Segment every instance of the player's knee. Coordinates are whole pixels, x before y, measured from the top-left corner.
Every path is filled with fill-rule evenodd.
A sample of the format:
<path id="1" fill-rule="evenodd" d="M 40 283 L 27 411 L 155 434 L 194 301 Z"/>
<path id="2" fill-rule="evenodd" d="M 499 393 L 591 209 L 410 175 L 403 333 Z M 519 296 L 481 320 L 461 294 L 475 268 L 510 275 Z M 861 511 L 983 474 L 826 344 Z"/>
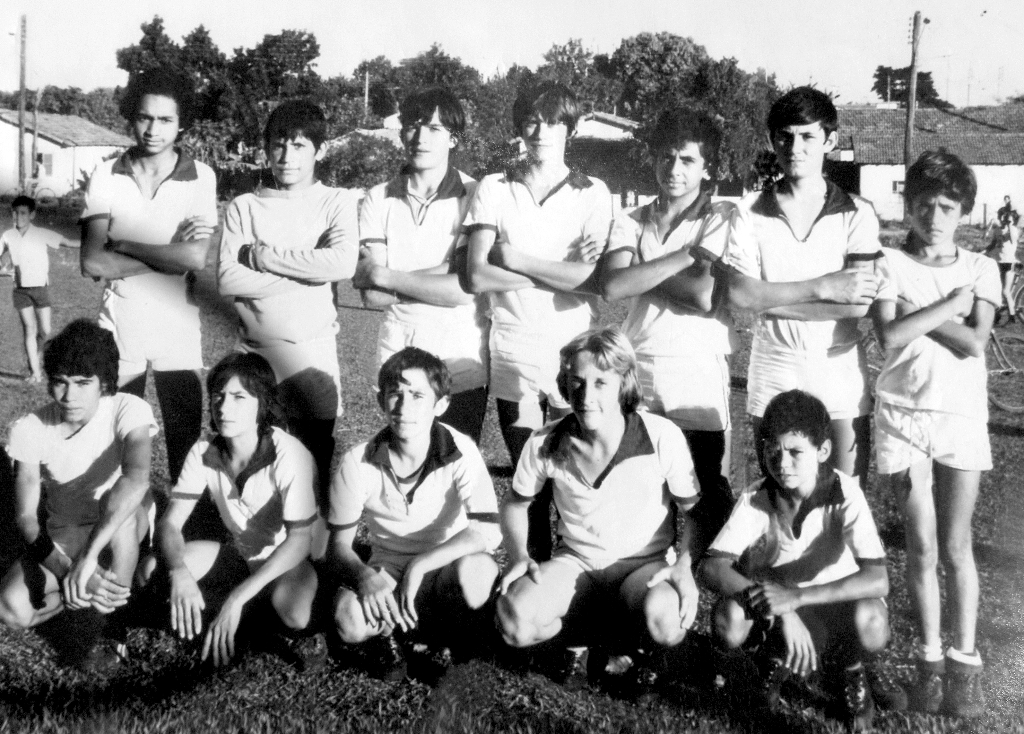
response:
<path id="1" fill-rule="evenodd" d="M 972 541 L 969 533 L 948 538 L 940 546 L 939 551 L 942 563 L 946 567 L 957 568 L 969 564 L 973 559 Z"/>
<path id="2" fill-rule="evenodd" d="M 713 614 L 715 636 L 727 649 L 738 649 L 745 641 L 749 633 L 750 623 L 747 619 L 744 611 L 740 605 L 731 599 L 722 599 L 716 604 Z"/>
<path id="3" fill-rule="evenodd" d="M 499 598 L 497 604 L 497 616 L 500 630 L 503 638 L 508 645 L 518 648 L 526 647 L 537 642 L 537 633 L 536 626 L 526 613 L 521 604 L 516 603 L 514 599 L 506 595 Z"/>
<path id="4" fill-rule="evenodd" d="M 369 636 L 369 630 L 364 620 L 362 608 L 355 593 L 348 589 L 341 589 L 335 599 L 334 622 L 340 639 L 347 644 L 357 644 L 366 640 Z"/>
<path id="5" fill-rule="evenodd" d="M 857 602 L 855 613 L 855 626 L 861 646 L 868 652 L 874 652 L 884 649 L 889 639 L 888 613 L 885 604 L 879 599 L 862 599 Z"/>
<path id="6" fill-rule="evenodd" d="M 644 604 L 644 609 L 647 628 L 652 639 L 661 646 L 674 646 L 680 643 L 685 636 L 687 630 L 680 625 L 679 598 L 675 591 L 660 584 L 647 594 Z"/>
<path id="7" fill-rule="evenodd" d="M 499 572 L 498 566 L 490 555 L 482 553 L 477 553 L 462 557 L 456 561 L 456 572 L 458 581 L 465 603 L 472 609 L 478 609 L 486 603 L 490 595 Z"/>
<path id="8" fill-rule="evenodd" d="M 907 566 L 920 570 L 931 570 L 936 567 L 939 559 L 939 552 L 937 540 L 933 536 L 908 529 L 906 534 L 907 556 Z"/>
<path id="9" fill-rule="evenodd" d="M 30 628 L 33 616 L 32 610 L 23 604 L 19 604 L 11 595 L 8 590 L 4 590 L 0 595 L 0 623 L 9 628 L 19 630 Z"/>

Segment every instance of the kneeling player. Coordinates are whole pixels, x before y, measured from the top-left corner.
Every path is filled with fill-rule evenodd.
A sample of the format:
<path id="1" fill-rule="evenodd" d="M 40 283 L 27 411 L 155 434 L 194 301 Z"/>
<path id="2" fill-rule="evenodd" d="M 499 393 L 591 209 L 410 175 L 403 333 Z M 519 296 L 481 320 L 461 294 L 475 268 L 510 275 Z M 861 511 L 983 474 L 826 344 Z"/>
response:
<path id="1" fill-rule="evenodd" d="M 502 507 L 502 522 L 509 559 L 497 608 L 501 631 L 508 644 L 519 649 L 548 641 L 585 616 L 602 619 L 604 640 L 613 631 L 621 631 L 625 639 L 608 641 L 614 652 L 643 650 L 656 653 L 639 666 L 656 674 L 664 661 L 664 650 L 681 643 L 697 612 L 698 591 L 690 569 L 692 522 L 687 517 L 674 561 L 668 560 L 677 529 L 672 505 L 689 512 L 698 499 L 696 476 L 684 436 L 668 419 L 635 411 L 641 399 L 634 353 L 625 336 L 616 328 L 586 331 L 561 349 L 558 387 L 573 413 L 536 431 L 526 443 L 513 480 L 513 486 Z M 537 565 L 527 550 L 528 509 L 532 500 L 550 480 L 559 517 L 559 543 L 551 560 Z M 576 674 L 571 667 L 564 672 L 567 677 Z"/>
<path id="2" fill-rule="evenodd" d="M 750 485 L 738 500 L 727 523 L 711 545 L 702 566 L 703 581 L 722 596 L 714 611 L 714 632 L 730 649 L 743 646 L 756 652 L 770 708 L 777 703 L 781 683 L 791 672 L 805 675 L 818 668 L 820 659 L 831 664 L 840 699 L 845 705 L 842 714 L 855 728 L 869 726 L 875 708 L 863 663 L 865 656 L 883 649 L 889 638 L 888 613 L 884 598 L 889 591 L 884 552 L 865 498 L 856 480 L 827 466 L 832 448 L 830 417 L 821 401 L 807 393 L 795 390 L 780 394 L 769 403 L 758 429 L 769 476 Z"/>
<path id="3" fill-rule="evenodd" d="M 451 378 L 443 360 L 417 347 L 406 347 L 384 362 L 378 377 L 379 401 L 388 425 L 367 442 L 355 446 L 343 455 L 331 488 L 329 517 L 331 562 L 343 581 L 335 601 L 335 622 L 342 642 L 355 645 L 377 637 L 386 678 L 397 679 L 405 676 L 404 652 L 392 632 L 397 628 L 440 652 L 447 646 L 455 656 L 468 654 L 472 643 L 485 638 L 490 619 L 484 610 L 499 569 L 491 554 L 500 541 L 495 493 L 487 468 L 473 440 L 436 420 L 448 409 Z M 367 523 L 373 552 L 367 564 L 352 550 L 360 518 Z"/>

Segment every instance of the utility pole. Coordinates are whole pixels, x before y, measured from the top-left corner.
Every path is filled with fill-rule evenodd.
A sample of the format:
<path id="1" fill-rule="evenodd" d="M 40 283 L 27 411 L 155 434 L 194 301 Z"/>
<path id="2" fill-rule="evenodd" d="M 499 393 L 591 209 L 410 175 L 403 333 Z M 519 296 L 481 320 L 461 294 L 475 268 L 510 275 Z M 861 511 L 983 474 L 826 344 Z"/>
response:
<path id="1" fill-rule="evenodd" d="M 369 116 L 369 73 L 367 69 L 364 73 L 364 125 Z"/>
<path id="2" fill-rule="evenodd" d="M 26 49 L 27 27 L 27 17 L 23 14 L 20 18 L 20 83 L 19 106 L 18 164 L 19 178 L 19 189 L 24 194 L 26 181 L 25 158 L 25 123 L 26 101 Z"/>
<path id="3" fill-rule="evenodd" d="M 41 87 L 36 90 L 34 102 L 32 123 L 33 129 L 31 153 L 31 178 L 38 179 L 39 175 L 38 148 L 38 118 L 39 110 L 44 89 Z"/>
<path id="4" fill-rule="evenodd" d="M 914 120 L 916 109 L 917 75 L 917 65 L 918 49 L 922 28 L 922 19 L 920 11 L 916 11 L 913 16 L 912 39 L 911 37 L 912 53 L 909 74 L 909 86 L 904 148 L 905 179 L 906 173 L 912 164 L 912 151 Z M 907 209 L 905 200 L 905 214 Z"/>

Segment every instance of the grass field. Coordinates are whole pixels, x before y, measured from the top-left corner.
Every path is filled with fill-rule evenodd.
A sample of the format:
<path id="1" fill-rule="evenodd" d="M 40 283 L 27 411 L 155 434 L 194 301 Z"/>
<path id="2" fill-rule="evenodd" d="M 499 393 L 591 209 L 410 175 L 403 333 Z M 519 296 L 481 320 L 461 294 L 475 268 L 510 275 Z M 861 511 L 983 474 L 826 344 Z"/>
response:
<path id="1" fill-rule="evenodd" d="M 385 685 L 342 663 L 328 672 L 298 674 L 267 655 L 250 655 L 227 671 L 209 671 L 165 633 L 139 629 L 130 634 L 131 661 L 110 681 L 91 680 L 55 666 L 48 646 L 35 634 L 0 630 L 0 732 L 136 732 L 205 731 L 232 732 L 646 732 L 841 731 L 804 697 L 789 697 L 779 715 L 770 720 L 755 718 L 742 664 L 728 660 L 722 687 L 698 685 L 710 672 L 710 656 L 683 658 L 681 681 L 656 695 L 636 701 L 618 699 L 599 691 L 568 691 L 535 674 L 515 675 L 484 661 L 456 667 L 433 688 L 417 682 Z M 989 703 L 987 714 L 973 725 L 948 719 L 879 713 L 875 729 L 884 732 L 1024 731 L 1024 495 L 1020 476 L 1024 470 L 1024 418 L 993 412 L 990 427 L 996 468 L 985 475 L 975 521 L 975 546 L 983 588 L 978 643 L 987 667 L 984 678 Z M 346 305 L 339 309 L 339 350 L 345 387 L 345 415 L 338 427 L 339 450 L 377 430 L 379 418 L 370 388 L 369 371 L 379 314 L 359 309 L 357 298 L 342 285 Z M 25 372 L 17 316 L 10 307 L 11 280 L 1 279 L 0 296 L 0 439 L 6 441 L 8 422 L 47 400 L 44 388 L 20 381 Z M 891 500 L 872 486 L 868 495 L 890 556 L 893 642 L 884 659 L 906 679 L 912 670 L 907 658 L 913 635 L 903 571 L 903 536 Z M 78 275 L 78 252 L 67 248 L 52 255 L 51 278 L 56 329 L 76 317 L 96 314 L 101 286 Z M 211 266 L 200 277 L 206 365 L 212 365 L 233 344 L 233 314 L 216 296 Z M 492 413 L 483 440 L 484 455 L 494 472 L 499 494 L 508 489 L 510 470 Z M 40 212 L 39 223 L 77 236 L 68 218 L 53 210 Z M 162 440 L 157 441 L 152 485 L 161 489 L 168 483 Z M 707 639 L 708 619 L 706 601 L 692 639 Z M 742 392 L 735 393 L 733 407 L 737 427 L 744 428 Z M 734 471 L 754 477 L 749 463 L 738 449 Z M 738 354 L 732 367 L 735 375 L 745 375 L 745 353 Z M 1 537 L 0 566 L 11 551 L 10 537 Z M 603 320 L 614 321 L 622 311 L 606 310 Z M 899 231 L 886 231 L 885 237 L 898 241 Z M 736 436 L 737 449 L 748 439 Z"/>

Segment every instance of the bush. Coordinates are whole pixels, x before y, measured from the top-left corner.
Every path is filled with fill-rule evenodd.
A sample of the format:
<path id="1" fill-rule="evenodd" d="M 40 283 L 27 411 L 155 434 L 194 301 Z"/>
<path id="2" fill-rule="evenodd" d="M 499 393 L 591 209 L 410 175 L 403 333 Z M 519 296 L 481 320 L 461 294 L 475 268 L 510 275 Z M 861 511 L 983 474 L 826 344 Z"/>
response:
<path id="1" fill-rule="evenodd" d="M 324 184 L 334 187 L 368 189 L 388 180 L 398 172 L 405 161 L 404 151 L 390 142 L 379 138 L 357 134 L 330 150 L 322 162 L 320 168 L 320 177 Z"/>

